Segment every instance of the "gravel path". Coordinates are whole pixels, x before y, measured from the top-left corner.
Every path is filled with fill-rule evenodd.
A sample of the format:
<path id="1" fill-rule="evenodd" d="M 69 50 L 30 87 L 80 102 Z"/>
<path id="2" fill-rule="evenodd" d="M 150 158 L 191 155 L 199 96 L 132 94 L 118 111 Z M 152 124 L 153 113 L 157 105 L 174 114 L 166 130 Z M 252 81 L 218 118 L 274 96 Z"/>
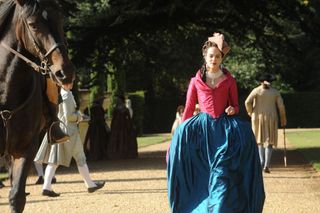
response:
<path id="1" fill-rule="evenodd" d="M 287 162 L 288 166 L 284 168 L 283 149 L 283 135 L 282 130 L 279 130 L 279 139 L 278 141 L 279 145 L 278 149 L 273 153 L 271 174 L 264 174 L 264 180 L 266 195 L 266 200 L 264 208 L 264 213 L 316 213 L 320 212 L 320 173 L 315 171 L 307 162 L 303 157 L 301 153 L 292 148 L 292 147 L 287 139 Z M 311 131 L 320 131 L 319 129 L 308 129 Z M 297 131 L 297 129 L 290 129 L 286 131 Z"/>
<path id="2" fill-rule="evenodd" d="M 41 195 L 41 185 L 33 185 L 37 177 L 33 174 L 28 178 L 26 191 L 31 193 L 27 198 L 27 203 L 25 209 L 25 213 L 48 212 L 69 212 L 82 213 L 92 212 L 115 213 L 165 213 L 169 212 L 166 187 L 166 173 L 165 154 L 168 143 L 163 143 L 143 148 L 139 150 L 139 159 L 93 162 L 88 162 L 91 175 L 94 180 L 105 180 L 107 183 L 104 188 L 94 193 L 87 193 L 86 189 L 78 172 L 74 163 L 70 168 L 59 168 L 57 172 L 57 177 L 58 183 L 53 185 L 53 189 L 62 195 L 57 198 L 49 198 Z M 266 200 L 264 209 L 264 213 L 272 212 L 277 213 L 291 212 L 298 213 L 311 213 L 320 212 L 320 174 L 314 171 L 312 167 L 306 163 L 301 154 L 294 150 L 289 145 L 287 153 L 288 167 L 284 168 L 283 163 L 283 152 L 281 147 L 274 152 L 271 171 L 271 174 L 264 174 L 264 181 L 266 193 Z M 9 212 L 7 193 L 10 188 L 6 187 L 0 190 L 0 213 Z M 282 132 L 279 132 L 279 141 L 281 145 L 283 141 Z M 8 181 L 4 181 L 5 185 L 8 185 Z"/>

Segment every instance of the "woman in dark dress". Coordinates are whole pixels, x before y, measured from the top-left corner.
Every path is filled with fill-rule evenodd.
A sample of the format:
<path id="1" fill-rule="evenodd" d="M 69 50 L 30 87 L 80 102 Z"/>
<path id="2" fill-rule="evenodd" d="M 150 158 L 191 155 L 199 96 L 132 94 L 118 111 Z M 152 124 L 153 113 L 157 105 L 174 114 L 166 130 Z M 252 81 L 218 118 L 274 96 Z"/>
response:
<path id="1" fill-rule="evenodd" d="M 85 139 L 84 145 L 87 158 L 94 161 L 107 159 L 108 157 L 108 151 L 107 151 L 110 138 L 110 129 L 106 123 L 105 120 L 105 114 L 104 110 L 102 106 L 102 102 L 103 100 L 102 99 L 94 102 L 92 106 L 91 106 L 89 110 L 90 118 L 89 125 Z"/>
<path id="2" fill-rule="evenodd" d="M 121 95 L 117 100 L 117 104 L 114 110 L 112 119 L 111 124 L 111 134 L 110 143 L 108 149 L 108 154 L 110 159 L 116 159 L 135 158 L 138 156 L 137 147 L 137 143 L 136 134 L 133 127 L 133 123 L 131 119 L 130 113 L 128 109 L 125 105 L 125 98 Z"/>

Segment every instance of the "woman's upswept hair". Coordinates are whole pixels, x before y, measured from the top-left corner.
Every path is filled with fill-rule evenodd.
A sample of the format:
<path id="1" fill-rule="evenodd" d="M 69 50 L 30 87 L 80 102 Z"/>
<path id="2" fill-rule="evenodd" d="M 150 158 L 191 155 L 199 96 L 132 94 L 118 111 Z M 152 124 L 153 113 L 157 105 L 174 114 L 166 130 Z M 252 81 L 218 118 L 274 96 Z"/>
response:
<path id="1" fill-rule="evenodd" d="M 202 49 L 202 53 L 204 58 L 207 53 L 208 49 L 211 47 L 218 47 L 216 43 L 210 41 L 206 41 L 203 46 Z M 201 80 L 202 78 L 203 82 L 206 82 L 206 67 L 205 60 L 200 70 Z M 223 53 L 220 51 L 222 55 L 223 58 Z"/>
<path id="2" fill-rule="evenodd" d="M 203 58 L 205 56 L 207 52 L 210 47 L 218 47 L 216 43 L 210 41 L 206 41 L 203 46 L 202 49 Z M 223 52 L 220 51 L 222 55 L 222 57 L 224 56 Z"/>

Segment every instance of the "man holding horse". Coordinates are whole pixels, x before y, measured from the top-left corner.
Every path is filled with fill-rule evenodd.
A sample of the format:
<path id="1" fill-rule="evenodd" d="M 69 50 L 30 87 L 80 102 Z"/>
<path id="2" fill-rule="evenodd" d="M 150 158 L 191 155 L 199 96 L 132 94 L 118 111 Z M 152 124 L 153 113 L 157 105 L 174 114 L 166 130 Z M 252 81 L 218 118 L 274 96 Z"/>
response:
<path id="1" fill-rule="evenodd" d="M 93 181 L 90 177 L 82 142 L 80 136 L 78 127 L 78 123 L 82 121 L 83 117 L 81 113 L 77 109 L 76 103 L 73 95 L 71 91 L 73 83 L 62 85 L 61 92 L 62 101 L 59 105 L 59 116 L 60 120 L 64 123 L 64 131 L 70 133 L 70 140 L 66 143 L 51 145 L 48 142 L 48 137 L 45 137 L 41 144 L 41 145 L 35 159 L 36 162 L 40 163 L 44 163 L 48 164 L 45 171 L 43 189 L 42 195 L 52 197 L 56 197 L 60 195 L 60 194 L 53 191 L 51 187 L 51 182 L 56 170 L 60 165 L 68 167 L 70 166 L 71 159 L 74 158 L 76 162 L 79 172 L 83 179 L 89 193 L 93 192 L 101 188 L 105 185 L 105 181 Z"/>

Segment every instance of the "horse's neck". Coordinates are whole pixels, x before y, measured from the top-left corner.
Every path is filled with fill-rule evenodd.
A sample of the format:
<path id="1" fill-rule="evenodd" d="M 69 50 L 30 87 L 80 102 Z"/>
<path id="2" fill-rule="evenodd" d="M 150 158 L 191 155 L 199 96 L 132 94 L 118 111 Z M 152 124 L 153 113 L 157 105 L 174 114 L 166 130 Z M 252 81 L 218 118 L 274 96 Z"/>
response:
<path id="1" fill-rule="evenodd" d="M 32 72 L 31 72 L 31 67 L 25 63 L 15 55 L 2 47 L 1 46 L 0 53 L 0 104 L 1 108 L 5 107 L 9 108 L 13 107 L 19 103 L 18 97 L 25 96 L 26 91 L 25 90 L 29 88 L 28 83 L 30 84 L 32 79 L 31 76 Z M 16 48 L 20 50 L 18 42 L 11 38 L 4 37 L 2 41 L 8 45 Z"/>

